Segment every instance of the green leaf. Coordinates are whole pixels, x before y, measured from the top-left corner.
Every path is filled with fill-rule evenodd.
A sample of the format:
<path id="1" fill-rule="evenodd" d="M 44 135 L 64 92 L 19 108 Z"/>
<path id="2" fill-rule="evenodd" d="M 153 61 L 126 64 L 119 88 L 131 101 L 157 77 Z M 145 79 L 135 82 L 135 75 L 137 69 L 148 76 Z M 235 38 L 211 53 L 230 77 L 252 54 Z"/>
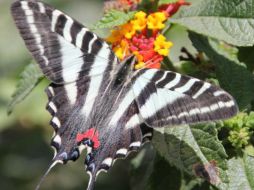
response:
<path id="1" fill-rule="evenodd" d="M 178 2 L 178 0 L 159 0 L 159 5 L 165 4 L 174 3 Z"/>
<path id="2" fill-rule="evenodd" d="M 205 125 L 198 125 L 190 127 L 188 126 L 183 126 L 161 129 L 156 129 L 157 132 L 154 134 L 153 143 L 155 147 L 162 156 L 171 164 L 175 166 L 182 171 L 187 173 L 192 176 L 198 176 L 204 178 L 212 184 L 221 189 L 226 188 L 228 180 L 226 173 L 227 166 L 225 160 L 227 156 L 223 147 L 221 143 L 217 137 L 217 131 L 214 124 L 209 124 Z"/>
<path id="3" fill-rule="evenodd" d="M 246 154 L 246 155 L 254 157 L 254 149 L 253 145 L 249 144 L 251 145 L 246 146 L 244 150 L 244 151 Z"/>
<path id="4" fill-rule="evenodd" d="M 196 65 L 191 61 L 179 61 L 181 62 L 174 63 L 175 67 L 177 70 L 179 72 L 183 74 L 185 74 L 192 75 L 192 77 L 195 73 L 200 72 Z"/>
<path id="5" fill-rule="evenodd" d="M 16 105 L 26 98 L 34 88 L 41 80 L 43 78 L 43 74 L 37 64 L 33 63 L 30 63 L 24 70 L 21 74 L 21 77 L 17 85 L 17 87 L 15 91 L 12 96 L 12 99 L 8 106 L 8 114 L 10 114 Z"/>
<path id="6" fill-rule="evenodd" d="M 250 128 L 254 129 L 254 112 L 253 111 L 249 113 L 249 115 L 246 119 L 246 126 Z"/>
<path id="7" fill-rule="evenodd" d="M 217 78 L 220 82 L 220 86 L 231 94 L 236 100 L 240 109 L 244 110 L 250 105 L 252 100 L 254 100 L 254 77 L 252 73 L 248 70 L 245 64 L 240 62 L 235 56 L 228 53 L 228 51 L 224 51 L 224 49 L 220 47 L 222 45 L 217 41 L 213 40 L 209 40 L 209 39 L 203 36 L 190 32 L 189 36 L 194 46 L 198 51 L 203 52 L 208 56 L 216 67 L 215 69 Z"/>
<path id="8" fill-rule="evenodd" d="M 133 18 L 136 12 L 137 11 L 131 11 L 127 13 L 120 11 L 115 10 L 111 10 L 111 11 L 107 13 L 102 17 L 100 21 L 97 22 L 93 28 L 94 29 L 110 28 L 121 25 L 125 23 L 126 23 Z"/>
<path id="9" fill-rule="evenodd" d="M 254 43 L 254 0 L 206 0 L 189 7 L 184 7 L 175 18 L 170 19 L 171 22 L 179 24 L 186 27 L 190 30 L 194 31 L 201 34 L 215 38 L 237 46 L 252 46 Z"/>
<path id="10" fill-rule="evenodd" d="M 241 190 L 239 189 L 246 190 L 250 190 L 254 189 L 254 157 L 253 157 L 246 155 L 245 154 L 243 158 L 233 158 L 228 161 L 228 171 L 229 181 L 230 181 L 228 189 L 231 190 Z"/>
<path id="11" fill-rule="evenodd" d="M 131 176 L 130 183 L 131 190 L 135 190 L 146 189 L 146 187 L 149 181 L 150 181 L 150 177 L 153 172 L 154 168 L 154 161 L 156 156 L 156 152 L 150 143 L 149 144 L 145 144 L 141 151 L 138 154 L 135 158 L 131 160 L 131 167 L 132 165 L 130 176 Z"/>
<path id="12" fill-rule="evenodd" d="M 181 186 L 181 171 L 177 170 L 177 168 L 173 166 L 170 165 L 164 158 L 159 155 L 156 155 L 153 167 L 153 171 L 149 179 L 146 187 L 142 189 L 149 190 L 160 190 L 164 189 L 171 190 L 179 190 Z"/>
<path id="13" fill-rule="evenodd" d="M 239 48 L 238 59 L 242 62 L 244 62 L 247 66 L 247 67 L 252 73 L 254 70 L 254 61 L 253 63 L 254 57 L 254 46 L 250 47 L 241 47 Z"/>

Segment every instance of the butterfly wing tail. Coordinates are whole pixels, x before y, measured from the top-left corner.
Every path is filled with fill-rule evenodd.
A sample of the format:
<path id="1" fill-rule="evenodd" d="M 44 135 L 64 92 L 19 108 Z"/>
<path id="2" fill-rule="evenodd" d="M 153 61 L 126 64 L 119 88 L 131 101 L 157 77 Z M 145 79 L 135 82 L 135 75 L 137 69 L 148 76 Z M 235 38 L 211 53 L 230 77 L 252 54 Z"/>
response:
<path id="1" fill-rule="evenodd" d="M 51 169 L 57 164 L 62 162 L 59 160 L 52 160 L 52 161 L 49 167 L 45 173 L 41 178 L 35 189 L 35 190 L 39 190 L 43 181 L 44 181 L 46 177 L 49 173 L 50 173 Z"/>
<path id="2" fill-rule="evenodd" d="M 95 173 L 87 172 L 89 175 L 89 182 L 87 188 L 87 190 L 94 190 L 95 183 L 96 179 L 96 174 Z"/>

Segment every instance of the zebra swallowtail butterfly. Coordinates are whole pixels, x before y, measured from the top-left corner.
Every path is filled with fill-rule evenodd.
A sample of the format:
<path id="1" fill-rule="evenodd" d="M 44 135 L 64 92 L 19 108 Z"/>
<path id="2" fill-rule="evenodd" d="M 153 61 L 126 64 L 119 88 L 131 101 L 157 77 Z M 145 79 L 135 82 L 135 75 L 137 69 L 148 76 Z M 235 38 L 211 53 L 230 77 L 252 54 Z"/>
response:
<path id="1" fill-rule="evenodd" d="M 13 2 L 11 9 L 14 19 L 27 47 L 39 65 L 45 76 L 52 82 L 46 90 L 48 100 L 47 109 L 52 116 L 51 123 L 55 131 L 51 144 L 55 149 L 55 154 L 51 167 L 58 163 L 66 163 L 70 160 L 78 159 L 83 149 L 87 147 L 87 154 L 85 158 L 86 169 L 90 177 L 88 190 L 92 190 L 98 173 L 103 170 L 108 170 L 112 165 L 114 160 L 118 158 L 125 158 L 128 152 L 139 149 L 143 142 L 151 139 L 153 128 L 210 121 L 229 118 L 237 113 L 238 108 L 232 96 L 223 90 L 206 82 L 174 72 L 155 69 L 144 69 L 134 70 L 135 57 L 131 56 L 120 62 L 108 44 L 71 17 L 56 9 L 42 2 L 31 0 Z"/>

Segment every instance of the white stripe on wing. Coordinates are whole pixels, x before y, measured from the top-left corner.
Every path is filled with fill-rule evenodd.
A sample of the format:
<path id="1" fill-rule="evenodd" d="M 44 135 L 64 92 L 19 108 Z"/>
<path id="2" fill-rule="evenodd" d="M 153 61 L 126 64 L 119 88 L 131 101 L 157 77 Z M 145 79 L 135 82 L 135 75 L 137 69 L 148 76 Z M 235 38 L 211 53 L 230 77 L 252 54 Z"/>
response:
<path id="1" fill-rule="evenodd" d="M 106 48 L 103 46 L 97 54 L 102 56 L 100 57 L 96 56 L 94 60 L 94 62 L 89 73 L 90 78 L 90 82 L 88 90 L 86 97 L 85 103 L 82 109 L 82 111 L 86 117 L 88 117 L 93 107 L 95 102 L 95 98 L 99 95 L 99 90 L 103 81 L 103 73 L 105 72 L 108 65 L 103 58 L 102 60 L 101 57 L 107 57 L 105 58 L 109 57 L 110 53 L 110 49 Z"/>

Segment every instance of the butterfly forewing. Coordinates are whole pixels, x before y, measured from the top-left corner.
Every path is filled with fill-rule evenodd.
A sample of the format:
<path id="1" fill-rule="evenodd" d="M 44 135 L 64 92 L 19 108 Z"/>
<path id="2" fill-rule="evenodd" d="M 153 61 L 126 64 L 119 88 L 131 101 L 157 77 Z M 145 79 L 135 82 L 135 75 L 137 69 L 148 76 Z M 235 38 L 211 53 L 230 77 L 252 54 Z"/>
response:
<path id="1" fill-rule="evenodd" d="M 100 39 L 100 38 L 78 22 L 73 19 L 62 12 L 44 3 L 30 0 L 32 1 L 17 1 L 12 6 L 12 14 L 16 23 L 25 42 L 27 47 L 39 64 L 46 76 L 55 83 L 67 83 L 76 81 L 84 77 L 102 74 L 112 66 L 111 62 L 117 62 L 117 60 L 107 43 Z"/>
<path id="2" fill-rule="evenodd" d="M 234 116 L 239 111 L 233 97 L 223 90 L 206 82 L 190 77 L 181 75 L 177 73 L 169 71 L 165 71 L 154 69 L 142 69 L 135 75 L 139 75 L 133 81 L 133 90 L 139 109 L 140 114 L 148 126 L 153 127 L 163 127 L 169 125 L 189 124 L 224 119 Z"/>

